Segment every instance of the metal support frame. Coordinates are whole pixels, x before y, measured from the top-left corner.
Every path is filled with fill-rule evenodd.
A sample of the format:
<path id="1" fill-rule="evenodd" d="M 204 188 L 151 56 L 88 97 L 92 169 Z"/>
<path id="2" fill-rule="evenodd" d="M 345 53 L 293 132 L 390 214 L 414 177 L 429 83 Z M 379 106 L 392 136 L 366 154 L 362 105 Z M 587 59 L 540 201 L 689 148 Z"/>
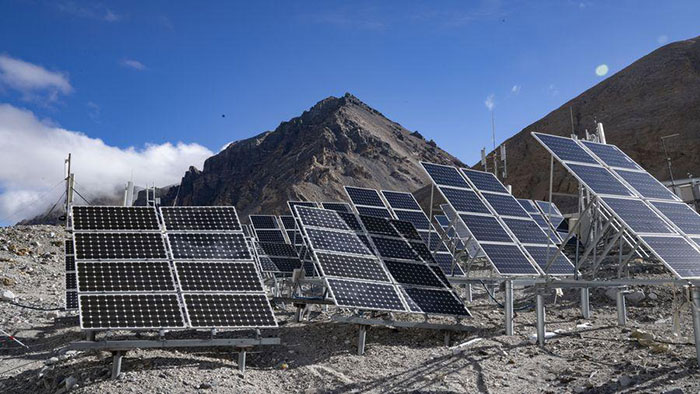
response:
<path id="1" fill-rule="evenodd" d="M 514 314 L 513 311 L 513 284 L 511 280 L 506 280 L 505 283 L 505 334 L 509 336 L 513 335 Z"/>
<path id="2" fill-rule="evenodd" d="M 589 288 L 585 287 L 580 288 L 581 302 L 581 313 L 583 318 L 585 319 L 589 319 L 591 315 L 590 306 L 590 297 Z"/>
<path id="3" fill-rule="evenodd" d="M 619 288 L 616 294 L 617 318 L 619 326 L 625 326 L 627 321 L 625 296 L 626 292 L 626 287 L 623 286 Z"/>
<path id="4" fill-rule="evenodd" d="M 537 342 L 540 347 L 544 347 L 545 341 L 545 314 L 544 297 L 544 293 L 539 289 L 536 296 L 536 316 Z"/>
<path id="5" fill-rule="evenodd" d="M 360 324 L 359 326 L 358 324 L 358 337 L 357 354 L 360 355 L 364 355 L 365 351 L 367 325 Z"/>

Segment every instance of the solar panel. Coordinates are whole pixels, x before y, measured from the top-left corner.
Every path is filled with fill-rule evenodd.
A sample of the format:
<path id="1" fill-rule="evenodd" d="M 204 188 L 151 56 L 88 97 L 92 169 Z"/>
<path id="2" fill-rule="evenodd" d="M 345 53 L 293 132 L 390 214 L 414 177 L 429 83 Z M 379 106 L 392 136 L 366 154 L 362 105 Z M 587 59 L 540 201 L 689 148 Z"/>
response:
<path id="1" fill-rule="evenodd" d="M 274 243 L 287 243 L 281 230 L 260 230 L 256 229 L 255 231 L 256 237 L 259 242 Z"/>
<path id="2" fill-rule="evenodd" d="M 416 200 L 411 193 L 382 190 L 381 192 L 391 208 L 395 209 L 418 210 L 422 210 Z"/>
<path id="3" fill-rule="evenodd" d="M 495 217 L 487 216 L 468 215 L 464 214 L 460 216 L 469 230 L 476 239 L 478 241 L 512 242 L 514 242 Z"/>
<path id="4" fill-rule="evenodd" d="M 390 221 L 384 218 L 369 216 L 360 215 L 360 218 L 366 230 L 370 234 L 379 235 L 383 235 L 395 237 L 400 237 L 400 236 L 396 229 L 391 225 Z"/>
<path id="5" fill-rule="evenodd" d="M 605 197 L 602 199 L 605 203 L 608 206 L 630 227 L 632 231 L 639 233 L 672 233 L 671 229 L 664 221 L 641 200 L 626 199 Z"/>
<path id="6" fill-rule="evenodd" d="M 77 280 L 76 273 L 74 272 L 67 272 L 65 276 L 65 285 L 66 289 L 76 289 L 77 287 Z"/>
<path id="7" fill-rule="evenodd" d="M 539 211 L 534 201 L 528 199 L 524 199 L 518 198 L 517 200 L 523 209 L 530 214 L 539 214 Z"/>
<path id="8" fill-rule="evenodd" d="M 278 243 L 268 243 L 260 242 L 260 247 L 266 255 L 270 256 L 285 257 L 291 257 L 298 258 L 298 254 L 297 250 L 294 246 L 290 244 Z"/>
<path id="9" fill-rule="evenodd" d="M 411 222 L 393 219 L 389 220 L 389 221 L 394 228 L 405 238 L 409 240 L 422 240 L 422 237 Z"/>
<path id="10" fill-rule="evenodd" d="M 300 206 L 318 208 L 318 204 L 314 202 L 308 201 L 287 201 L 288 206 L 294 217 L 295 213 L 295 208 L 296 206 Z"/>
<path id="11" fill-rule="evenodd" d="M 155 208 L 151 207 L 117 207 L 95 206 L 73 206 L 72 211 L 73 229 L 77 231 L 96 230 L 158 230 L 160 229 Z"/>
<path id="12" fill-rule="evenodd" d="M 281 215 L 280 218 L 282 222 L 284 228 L 288 230 L 291 230 L 296 228 L 295 220 L 293 216 L 289 215 Z"/>
<path id="13" fill-rule="evenodd" d="M 533 220 L 525 220 L 504 218 L 503 220 L 506 225 L 520 242 L 524 244 L 546 244 L 550 243 L 550 239 Z"/>
<path id="14" fill-rule="evenodd" d="M 653 252 L 663 261 L 681 278 L 700 278 L 700 254 L 688 241 L 681 237 L 641 236 L 642 240 L 649 245 Z"/>
<path id="15" fill-rule="evenodd" d="M 405 293 L 420 309 L 423 313 L 440 314 L 463 316 L 471 315 L 462 302 L 456 298 L 452 292 L 443 290 L 416 288 L 405 288 Z"/>
<path id="16" fill-rule="evenodd" d="M 352 210 L 349 204 L 342 202 L 324 202 L 321 204 L 322 208 L 335 211 L 342 212 L 350 213 L 353 211 Z"/>
<path id="17" fill-rule="evenodd" d="M 263 292 L 264 290 L 258 276 L 254 262 L 176 262 L 175 266 L 179 282 L 183 291 L 215 291 L 220 292 L 224 291 L 237 292 Z"/>
<path id="18" fill-rule="evenodd" d="M 472 183 L 478 190 L 505 193 L 509 193 L 507 189 L 503 185 L 493 174 L 487 172 L 472 170 L 464 168 L 460 168 L 460 170 Z"/>
<path id="19" fill-rule="evenodd" d="M 645 198 L 660 199 L 678 201 L 677 197 L 668 189 L 651 175 L 646 172 L 640 172 L 621 170 L 614 171 L 619 175 L 637 191 L 641 196 Z"/>
<path id="20" fill-rule="evenodd" d="M 297 212 L 301 221 L 305 226 L 309 226 L 343 230 L 349 230 L 350 228 L 347 223 L 338 212 L 314 208 L 302 207 L 298 207 Z"/>
<path id="21" fill-rule="evenodd" d="M 274 215 L 249 215 L 250 220 L 252 224 L 255 229 L 278 229 L 279 226 Z"/>
<path id="22" fill-rule="evenodd" d="M 684 203 L 666 202 L 650 202 L 656 208 L 667 218 L 685 233 L 688 234 L 700 234 L 700 215 L 694 210 Z"/>
<path id="23" fill-rule="evenodd" d="M 235 207 L 221 206 L 212 206 L 210 207 L 161 207 L 160 211 L 163 217 L 165 228 L 169 231 L 241 231 L 241 226 L 236 212 Z"/>
<path id="24" fill-rule="evenodd" d="M 439 250 L 438 248 L 442 251 L 447 251 L 446 247 L 440 238 L 439 234 L 434 231 L 420 231 L 419 234 L 424 244 L 428 246 L 431 251 Z"/>
<path id="25" fill-rule="evenodd" d="M 372 236 L 372 240 L 380 255 L 385 258 L 390 258 L 412 260 L 419 260 L 419 258 L 409 245 L 404 241 L 395 239 L 378 237 Z"/>
<path id="26" fill-rule="evenodd" d="M 78 295 L 77 291 L 67 291 L 66 294 L 66 309 L 77 309 L 79 308 Z"/>
<path id="27" fill-rule="evenodd" d="M 74 242 L 77 260 L 98 260 L 143 259 L 166 259 L 167 257 L 164 242 L 160 233 L 74 233 Z"/>
<path id="28" fill-rule="evenodd" d="M 177 294 L 89 294 L 79 296 L 80 318 L 80 325 L 82 329 L 136 329 L 185 328 L 185 323 Z"/>
<path id="29" fill-rule="evenodd" d="M 623 168 L 639 170 L 642 168 L 636 164 L 636 163 L 617 147 L 613 145 L 597 143 L 588 141 L 580 141 L 583 145 L 594 153 L 602 162 L 611 167 Z"/>
<path id="30" fill-rule="evenodd" d="M 448 217 L 445 215 L 435 215 L 434 217 L 436 221 L 440 226 L 444 228 L 450 225 L 450 221 Z"/>
<path id="31" fill-rule="evenodd" d="M 387 268 L 391 274 L 398 283 L 442 288 L 444 285 L 430 268 L 424 264 L 407 263 L 388 260 L 385 263 Z"/>
<path id="32" fill-rule="evenodd" d="M 129 292 L 146 291 L 150 292 L 161 291 L 168 291 L 172 292 L 176 290 L 173 277 L 168 262 L 79 262 L 78 271 L 79 291 L 84 292 Z"/>
<path id="33" fill-rule="evenodd" d="M 536 204 L 546 216 L 563 216 L 562 214 L 556 205 L 547 201 L 543 201 L 539 200 L 534 202 L 536 203 Z"/>
<path id="34" fill-rule="evenodd" d="M 65 254 L 68 255 L 73 255 L 74 253 L 74 244 L 72 239 L 69 239 L 64 241 L 64 246 Z"/>
<path id="35" fill-rule="evenodd" d="M 420 163 L 436 185 L 441 186 L 450 186 L 462 188 L 471 188 L 460 174 L 457 169 L 451 166 L 448 166 L 424 162 Z"/>
<path id="36" fill-rule="evenodd" d="M 481 243 L 481 246 L 484 252 L 489 258 L 495 267 L 501 275 L 538 275 L 537 271 L 531 264 L 527 258 L 516 245 L 490 244 Z"/>
<path id="37" fill-rule="evenodd" d="M 263 294 L 233 294 L 227 293 L 211 294 L 184 293 L 184 299 L 191 327 L 233 327 L 237 328 L 250 327 L 278 327 L 267 297 Z"/>
<path id="38" fill-rule="evenodd" d="M 544 271 L 549 261 L 556 253 L 557 257 L 549 268 L 545 273 L 556 275 L 572 275 L 576 272 L 574 266 L 563 253 L 559 252 L 557 246 L 525 246 L 526 250 L 533 258 L 540 268 Z"/>
<path id="39" fill-rule="evenodd" d="M 430 223 L 427 218 L 423 211 L 422 211 L 393 210 L 399 220 L 406 221 L 412 223 L 417 229 L 422 230 L 428 230 L 431 228 Z"/>
<path id="40" fill-rule="evenodd" d="M 558 157 L 560 161 L 575 162 L 593 164 L 598 164 L 596 160 L 572 139 L 545 134 L 537 133 L 531 133 L 534 137 L 541 141 L 552 153 Z"/>
<path id="41" fill-rule="evenodd" d="M 385 208 L 380 208 L 361 206 L 356 206 L 355 208 L 360 215 L 373 216 L 387 218 L 392 218 L 390 212 Z"/>
<path id="42" fill-rule="evenodd" d="M 65 256 L 65 259 L 66 271 L 74 271 L 76 270 L 75 263 L 75 257 L 71 255 L 72 256 Z"/>
<path id="43" fill-rule="evenodd" d="M 379 262 L 375 258 L 370 258 L 324 253 L 317 253 L 318 261 L 323 271 L 326 276 L 351 278 L 386 282 L 390 282 L 390 280 Z"/>
<path id="44" fill-rule="evenodd" d="M 378 193 L 376 190 L 372 189 L 345 186 L 345 190 L 352 202 L 356 205 L 360 205 L 378 207 L 385 207 L 385 206 Z"/>
<path id="45" fill-rule="evenodd" d="M 341 252 L 364 255 L 372 254 L 365 245 L 355 234 L 337 232 L 315 229 L 307 229 L 306 231 L 312 246 L 314 249 Z"/>
<path id="46" fill-rule="evenodd" d="M 483 196 L 499 215 L 504 216 L 509 216 L 529 218 L 528 214 L 521 206 L 513 196 L 507 195 L 488 193 L 482 193 Z"/>
<path id="47" fill-rule="evenodd" d="M 288 272 L 286 273 L 292 272 L 296 269 L 302 268 L 302 262 L 299 258 L 281 257 L 276 257 L 268 257 L 278 272 Z M 310 274 L 307 270 L 307 275 L 311 275 Z"/>
<path id="48" fill-rule="evenodd" d="M 571 171 L 590 189 L 597 194 L 610 195 L 633 196 L 632 192 L 615 178 L 610 171 L 602 167 L 597 167 L 572 164 L 567 164 Z"/>
<path id="49" fill-rule="evenodd" d="M 397 289 L 394 285 L 388 284 L 375 283 L 336 279 L 328 279 L 327 282 L 338 306 L 343 307 L 365 308 L 377 310 L 398 311 L 405 311 L 406 309 L 402 302 Z"/>
<path id="50" fill-rule="evenodd" d="M 465 274 L 461 267 L 457 263 L 453 264 L 454 257 L 450 254 L 445 252 L 440 252 L 435 254 L 434 258 L 436 262 L 440 268 L 442 273 L 446 275 L 453 276 L 464 276 Z"/>
<path id="51" fill-rule="evenodd" d="M 252 258 L 242 233 L 196 233 L 171 233 L 167 235 L 172 252 L 174 260 L 248 260 Z"/>

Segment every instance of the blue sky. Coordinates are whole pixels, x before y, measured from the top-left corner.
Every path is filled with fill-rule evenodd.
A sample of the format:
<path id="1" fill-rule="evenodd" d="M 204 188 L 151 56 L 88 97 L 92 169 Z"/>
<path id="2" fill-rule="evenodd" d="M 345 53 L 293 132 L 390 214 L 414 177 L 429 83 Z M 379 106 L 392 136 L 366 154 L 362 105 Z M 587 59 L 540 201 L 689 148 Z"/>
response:
<path id="1" fill-rule="evenodd" d="M 178 165 L 153 175 L 157 184 L 179 178 L 189 164 L 201 165 L 201 159 L 229 142 L 272 129 L 325 97 L 350 92 L 410 130 L 418 130 L 467 163 L 477 162 L 481 146 L 491 146 L 490 117 L 486 102 L 493 103 L 498 142 L 503 140 L 595 84 L 663 44 L 699 35 L 700 3 L 635 1 L 524 1 L 504 2 L 392 1 L 215 2 L 174 4 L 170 1 L 96 2 L 1 0 L 0 7 L 0 99 L 6 118 L 0 113 L 0 134 L 4 118 L 6 135 L 13 136 L 28 127 L 44 140 L 59 131 L 82 132 L 82 144 L 115 153 L 111 161 L 147 159 L 148 165 L 123 166 L 109 175 L 124 180 L 123 170 L 141 175 L 162 154 Z M 30 193 L 19 201 L 29 201 L 60 177 L 60 162 L 44 176 L 39 168 L 30 175 L 45 178 L 33 183 L 0 172 L 0 217 L 16 208 L 17 192 Z M 609 69 L 607 76 L 597 76 L 594 69 L 604 63 Z M 102 178 L 98 172 L 86 187 L 95 189 Z M 96 167 L 94 162 L 82 161 L 85 171 Z M 71 148 L 71 142 L 58 141 L 55 146 Z M 12 72 L 2 73 L 3 59 Z"/>

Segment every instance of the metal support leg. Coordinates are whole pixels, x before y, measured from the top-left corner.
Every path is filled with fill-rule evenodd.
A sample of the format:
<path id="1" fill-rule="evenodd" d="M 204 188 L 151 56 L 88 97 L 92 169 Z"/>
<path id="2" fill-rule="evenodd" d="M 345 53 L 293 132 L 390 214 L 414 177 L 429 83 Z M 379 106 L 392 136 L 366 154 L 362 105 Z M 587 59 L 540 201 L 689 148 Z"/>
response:
<path id="1" fill-rule="evenodd" d="M 545 317 L 544 296 L 541 292 L 536 295 L 536 304 L 537 318 L 536 322 L 537 326 L 537 339 L 539 346 L 544 347 L 545 341 Z"/>
<path id="2" fill-rule="evenodd" d="M 451 335 L 449 331 L 445 331 L 444 336 L 444 342 L 446 347 L 449 347 L 450 345 Z"/>
<path id="3" fill-rule="evenodd" d="M 473 301 L 472 292 L 472 286 L 471 284 L 467 284 L 466 287 L 466 301 L 470 303 L 474 302 Z"/>
<path id="4" fill-rule="evenodd" d="M 113 356 L 112 371 L 111 378 L 114 379 L 118 379 L 119 376 L 121 372 L 121 368 L 122 358 L 124 354 L 124 352 L 120 351 L 114 351 L 116 352 L 112 352 Z"/>
<path id="5" fill-rule="evenodd" d="M 505 334 L 510 336 L 513 335 L 513 288 L 511 280 L 506 280 L 505 283 Z"/>
<path id="6" fill-rule="evenodd" d="M 295 321 L 297 322 L 301 322 L 303 318 L 303 316 L 304 306 L 300 305 L 297 305 L 296 310 Z"/>
<path id="7" fill-rule="evenodd" d="M 242 349 L 239 349 L 238 360 L 238 366 L 239 372 L 244 373 L 245 373 L 246 365 L 246 351 L 244 348 L 240 348 Z"/>
<path id="8" fill-rule="evenodd" d="M 359 355 L 363 355 L 365 351 L 366 333 L 366 326 L 364 325 L 359 325 L 358 341 L 358 345 L 357 354 Z"/>
<path id="9" fill-rule="evenodd" d="M 581 309 L 582 317 L 585 319 L 589 319 L 591 315 L 590 310 L 590 301 L 589 288 L 582 287 L 581 290 Z"/>
<path id="10" fill-rule="evenodd" d="M 618 326 L 625 326 L 627 320 L 626 313 L 625 294 L 626 288 L 620 288 L 617 293 L 617 310 Z"/>
<path id="11" fill-rule="evenodd" d="M 692 307 L 693 313 L 693 324 L 695 341 L 696 353 L 698 365 L 700 369 L 700 288 L 696 286 L 693 286 L 692 291 L 692 297 L 693 303 Z"/>

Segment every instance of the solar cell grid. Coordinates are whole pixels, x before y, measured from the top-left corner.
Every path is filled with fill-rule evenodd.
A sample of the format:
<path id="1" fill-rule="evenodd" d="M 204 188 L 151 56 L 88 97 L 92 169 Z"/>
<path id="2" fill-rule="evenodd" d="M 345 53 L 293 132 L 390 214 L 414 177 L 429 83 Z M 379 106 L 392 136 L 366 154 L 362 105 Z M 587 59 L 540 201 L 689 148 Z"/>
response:
<path id="1" fill-rule="evenodd" d="M 390 281 L 384 270 L 377 259 L 370 258 L 324 253 L 317 253 L 318 261 L 323 271 L 326 276 L 351 278 L 386 282 Z"/>
<path id="2" fill-rule="evenodd" d="M 535 214 L 539 213 L 539 211 L 535 204 L 532 200 L 526 199 L 517 199 L 517 200 L 520 204 L 524 210 L 531 214 Z"/>
<path id="3" fill-rule="evenodd" d="M 373 216 L 387 218 L 392 218 L 391 213 L 385 208 L 381 208 L 361 206 L 356 206 L 355 208 L 360 215 Z"/>
<path id="4" fill-rule="evenodd" d="M 405 293 L 424 313 L 453 315 L 464 316 L 470 316 L 469 312 L 461 301 L 457 299 L 451 291 L 443 290 L 416 288 L 405 288 Z"/>
<path id="5" fill-rule="evenodd" d="M 687 241 L 681 237 L 642 236 L 641 238 L 649 245 L 652 250 L 656 254 L 682 278 L 695 278 L 700 277 L 700 253 Z"/>
<path id="6" fill-rule="evenodd" d="M 65 288 L 68 289 L 76 289 L 77 287 L 77 277 L 75 272 L 67 272 L 65 275 Z"/>
<path id="7" fill-rule="evenodd" d="M 431 252 L 426 245 L 422 242 L 409 242 L 413 251 L 424 261 L 428 263 L 436 263 L 433 257 Z"/>
<path id="8" fill-rule="evenodd" d="M 360 215 L 360 218 L 365 228 L 369 234 L 387 235 L 388 236 L 399 237 L 400 235 L 396 230 L 391 224 L 388 219 L 370 216 Z"/>
<path id="9" fill-rule="evenodd" d="M 317 250 L 325 250 L 365 255 L 371 254 L 370 250 L 365 245 L 358 237 L 356 234 L 344 233 L 314 229 L 307 229 L 307 234 L 313 248 Z"/>
<path id="10" fill-rule="evenodd" d="M 645 172 L 638 172 L 622 170 L 616 170 L 615 172 L 619 175 L 637 191 L 642 197 L 656 199 L 660 199 L 678 201 L 675 195 L 668 189 L 651 175 Z"/>
<path id="11" fill-rule="evenodd" d="M 549 261 L 556 253 L 557 257 L 552 264 L 546 273 L 554 275 L 573 275 L 575 272 L 575 268 L 571 262 L 566 257 L 563 253 L 559 252 L 557 247 L 553 246 L 525 246 L 525 248 L 541 269 L 544 271 Z"/>
<path id="12" fill-rule="evenodd" d="M 390 222 L 397 231 L 405 238 L 411 240 L 420 240 L 422 239 L 415 227 L 411 222 L 399 220 L 391 219 Z"/>
<path id="13" fill-rule="evenodd" d="M 458 187 L 463 188 L 470 188 L 467 183 L 455 167 L 435 164 L 433 163 L 421 162 L 421 164 L 432 179 L 437 185 Z"/>
<path id="14" fill-rule="evenodd" d="M 304 225 L 309 226 L 332 229 L 349 230 L 350 228 L 345 220 L 341 217 L 339 213 L 334 211 L 314 208 L 302 207 L 296 208 L 300 219 Z"/>
<path id="15" fill-rule="evenodd" d="M 537 133 L 532 134 L 537 138 L 557 156 L 563 161 L 570 161 L 582 163 L 597 164 L 597 161 L 572 139 L 545 134 Z"/>
<path id="16" fill-rule="evenodd" d="M 563 216 L 561 212 L 556 205 L 556 204 L 545 201 L 543 201 L 539 200 L 535 202 L 537 205 L 545 215 L 550 216 Z"/>
<path id="17" fill-rule="evenodd" d="M 513 196 L 507 195 L 487 193 L 483 193 L 483 196 L 499 215 L 504 216 L 511 216 L 529 218 L 528 214 L 521 206 Z"/>
<path id="18" fill-rule="evenodd" d="M 454 259 L 452 255 L 448 253 L 444 252 L 439 252 L 434 257 L 441 271 L 444 275 L 455 276 L 463 276 L 466 274 L 464 272 L 458 264 L 453 264 Z"/>
<path id="19" fill-rule="evenodd" d="M 469 230 L 478 242 L 479 241 L 510 242 L 514 242 L 495 217 L 487 216 L 465 215 L 460 215 L 460 216 Z"/>
<path id="20" fill-rule="evenodd" d="M 420 231 L 419 233 L 424 244 L 429 247 L 431 251 L 435 251 L 439 248 L 442 251 L 447 251 L 447 247 L 444 244 L 440 238 L 439 234 L 435 231 Z"/>
<path id="21" fill-rule="evenodd" d="M 352 213 L 339 212 L 337 213 L 340 217 L 347 225 L 351 230 L 356 231 L 362 231 L 362 227 L 359 222 L 356 215 Z"/>
<path id="22" fill-rule="evenodd" d="M 379 195 L 377 191 L 373 189 L 359 188 L 355 187 L 345 186 L 345 190 L 352 201 L 355 205 L 361 205 L 379 207 L 385 207 L 385 206 Z"/>
<path id="23" fill-rule="evenodd" d="M 396 209 L 422 210 L 411 193 L 399 192 L 382 190 L 381 192 L 384 196 L 390 207 Z"/>
<path id="24" fill-rule="evenodd" d="M 590 150 L 607 165 L 611 167 L 634 169 L 642 169 L 638 165 L 618 148 L 614 145 L 604 144 L 587 141 L 581 141 L 579 142 Z"/>
<path id="25" fill-rule="evenodd" d="M 184 298 L 191 327 L 278 327 L 268 300 L 264 294 L 199 294 L 185 293 Z"/>
<path id="26" fill-rule="evenodd" d="M 430 223 L 425 215 L 422 211 L 413 211 L 399 210 L 395 210 L 394 212 L 399 220 L 410 222 L 419 230 L 426 230 L 430 229 Z"/>
<path id="27" fill-rule="evenodd" d="M 508 193 L 508 191 L 498 179 L 492 174 L 487 172 L 472 170 L 464 168 L 460 168 L 460 170 L 473 184 L 478 190 L 484 191 L 488 191 L 504 193 Z"/>
<path id="28" fill-rule="evenodd" d="M 597 167 L 572 164 L 569 163 L 568 166 L 574 174 L 578 176 L 584 184 L 594 192 L 598 194 L 610 195 L 633 196 L 632 192 L 615 178 L 608 170 L 602 167 Z"/>
<path id="29" fill-rule="evenodd" d="M 279 228 L 278 224 L 276 220 L 275 216 L 269 215 L 249 215 L 250 220 L 252 224 L 255 229 L 275 229 Z"/>
<path id="30" fill-rule="evenodd" d="M 168 238 L 174 259 L 179 260 L 248 260 L 252 258 L 242 233 L 169 233 Z"/>
<path id="31" fill-rule="evenodd" d="M 308 201 L 288 201 L 287 203 L 291 212 L 294 217 L 295 213 L 295 208 L 296 206 L 300 206 L 316 208 L 318 207 L 318 204 L 314 202 Z"/>
<path id="32" fill-rule="evenodd" d="M 295 218 L 293 216 L 289 215 L 282 215 L 280 217 L 283 227 L 288 230 L 291 230 L 296 228 L 295 222 Z"/>
<path id="33" fill-rule="evenodd" d="M 394 285 L 336 279 L 327 279 L 328 284 L 338 306 L 394 311 L 404 311 L 406 310 L 399 296 L 397 289 Z"/>
<path id="34" fill-rule="evenodd" d="M 441 281 L 427 265 L 423 264 L 406 263 L 402 262 L 388 260 L 384 263 L 393 277 L 398 283 L 442 288 L 445 286 Z"/>
<path id="35" fill-rule="evenodd" d="M 419 258 L 412 249 L 409 244 L 402 240 L 372 236 L 372 240 L 380 255 L 385 258 L 391 258 L 411 260 L 419 260 Z"/>
<path id="36" fill-rule="evenodd" d="M 683 231 L 687 234 L 700 234 L 700 215 L 694 210 L 684 203 L 660 202 L 652 202 L 652 205 L 656 208 L 667 218 Z"/>
<path id="37" fill-rule="evenodd" d="M 74 271 L 76 270 L 75 263 L 75 257 L 71 255 L 69 256 L 65 256 L 65 266 L 66 264 L 65 270 L 68 271 Z"/>
<path id="38" fill-rule="evenodd" d="M 235 207 L 213 206 L 209 207 L 161 207 L 160 210 L 163 217 L 166 229 L 170 231 L 241 231 L 241 226 L 236 213 Z"/>
<path id="39" fill-rule="evenodd" d="M 166 259 L 167 257 L 163 239 L 160 233 L 74 233 L 76 259 L 81 260 L 155 259 Z"/>
<path id="40" fill-rule="evenodd" d="M 79 291 L 84 292 L 115 292 L 160 291 L 176 291 L 169 263 L 167 262 L 80 262 L 78 266 Z"/>
<path id="41" fill-rule="evenodd" d="M 78 309 L 79 305 L 78 300 L 78 293 L 75 291 L 67 291 L 66 294 L 66 308 L 69 309 Z"/>
<path id="42" fill-rule="evenodd" d="M 80 320 L 82 329 L 140 329 L 163 328 L 183 328 L 185 324 L 178 299 L 177 294 L 113 294 L 109 295 L 80 295 Z"/>
<path id="43" fill-rule="evenodd" d="M 293 272 L 294 270 L 302 267 L 302 262 L 299 258 L 277 257 L 269 257 L 270 260 L 274 265 L 279 272 Z"/>
<path id="44" fill-rule="evenodd" d="M 489 209 L 485 206 L 474 191 L 443 187 L 439 188 L 445 197 L 457 211 L 476 213 L 490 213 Z"/>
<path id="45" fill-rule="evenodd" d="M 73 255 L 74 253 L 74 244 L 72 239 L 68 239 L 70 240 L 65 240 L 64 245 L 65 254 L 68 255 Z"/>
<path id="46" fill-rule="evenodd" d="M 118 207 L 96 206 L 73 206 L 72 213 L 73 227 L 75 231 L 96 230 L 149 230 L 156 231 L 160 229 L 155 208 L 149 207 Z"/>
<path id="47" fill-rule="evenodd" d="M 321 206 L 325 209 L 341 212 L 351 213 L 353 211 L 352 210 L 349 204 L 342 202 L 323 202 Z"/>
<path id="48" fill-rule="evenodd" d="M 637 200 L 614 198 L 606 197 L 602 199 L 634 232 L 643 233 L 672 233 L 671 229 L 666 223 L 641 200 Z"/>
<path id="49" fill-rule="evenodd" d="M 513 245 L 487 244 L 481 244 L 482 248 L 498 271 L 503 275 L 536 275 L 538 272 L 531 264 L 525 255 L 521 252 L 517 246 Z"/>
<path id="50" fill-rule="evenodd" d="M 503 220 L 510 230 L 521 243 L 538 244 L 546 244 L 550 243 L 549 237 L 544 233 L 534 220 L 524 220 L 503 218 Z"/>
<path id="51" fill-rule="evenodd" d="M 281 271 L 275 264 L 271 259 L 270 257 L 266 256 L 259 256 L 259 261 L 261 268 L 262 272 L 279 272 Z"/>
<path id="52" fill-rule="evenodd" d="M 261 242 L 260 246 L 264 253 L 269 256 L 287 257 L 291 257 L 298 258 L 298 253 L 296 249 L 293 245 L 281 243 L 267 243 Z"/>
<path id="53" fill-rule="evenodd" d="M 287 243 L 281 230 L 257 230 L 256 228 L 255 233 L 257 238 L 259 242 L 276 243 Z"/>
<path id="54" fill-rule="evenodd" d="M 264 291 L 253 262 L 177 262 L 176 261 L 175 266 L 180 285 L 183 291 L 209 291 L 254 292 L 260 292 Z"/>

